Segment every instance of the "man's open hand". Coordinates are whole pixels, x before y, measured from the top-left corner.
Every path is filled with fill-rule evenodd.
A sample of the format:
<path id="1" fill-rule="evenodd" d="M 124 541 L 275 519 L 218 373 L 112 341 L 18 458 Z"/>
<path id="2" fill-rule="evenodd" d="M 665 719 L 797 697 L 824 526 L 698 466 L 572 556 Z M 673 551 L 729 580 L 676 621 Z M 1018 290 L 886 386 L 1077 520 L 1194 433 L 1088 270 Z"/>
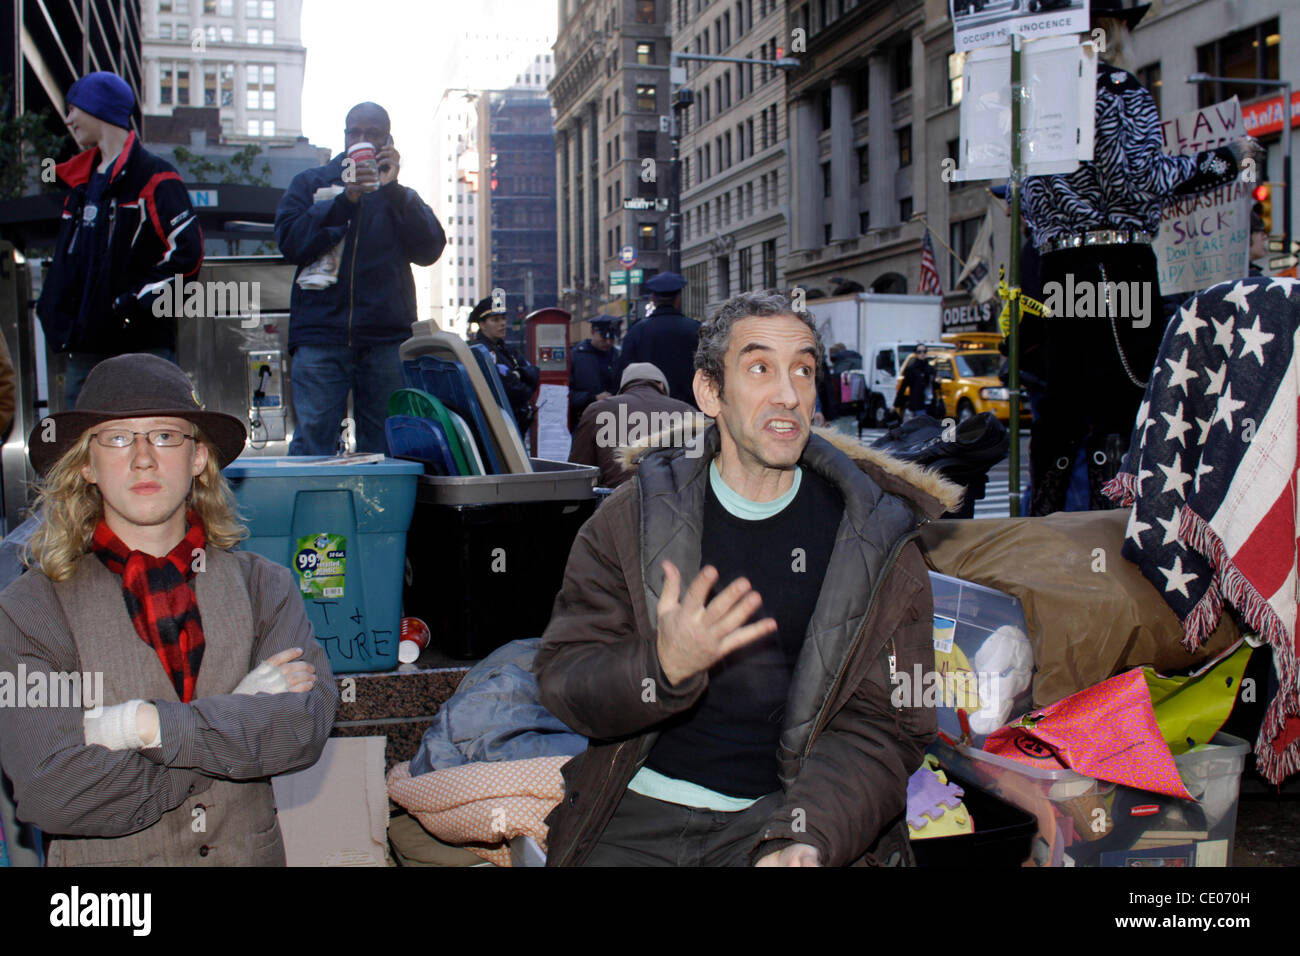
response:
<path id="1" fill-rule="evenodd" d="M 658 604 L 657 650 L 661 668 L 671 684 L 676 685 L 711 666 L 734 651 L 776 630 L 777 622 L 770 617 L 749 625 L 744 624 L 762 604 L 761 597 L 744 578 L 737 579 L 705 605 L 705 599 L 720 575 L 713 566 L 705 566 L 681 599 L 681 574 L 671 562 L 662 563 L 665 578 L 663 592 Z"/>
<path id="2" fill-rule="evenodd" d="M 815 847 L 805 844 L 796 843 L 787 846 L 782 850 L 769 853 L 758 860 L 755 865 L 761 867 L 792 866 L 802 866 L 817 867 L 821 866 L 819 850 Z"/>

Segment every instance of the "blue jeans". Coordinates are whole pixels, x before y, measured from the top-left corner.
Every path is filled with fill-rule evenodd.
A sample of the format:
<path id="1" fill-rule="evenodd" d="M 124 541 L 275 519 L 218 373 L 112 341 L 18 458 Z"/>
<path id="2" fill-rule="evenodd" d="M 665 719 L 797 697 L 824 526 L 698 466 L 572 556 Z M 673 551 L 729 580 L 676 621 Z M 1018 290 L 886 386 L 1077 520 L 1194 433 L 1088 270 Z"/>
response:
<path id="1" fill-rule="evenodd" d="M 68 352 L 65 376 L 65 410 L 72 410 L 90 372 L 97 364 L 115 355 L 81 352 Z M 161 357 L 175 364 L 177 360 L 175 351 L 170 349 L 150 349 L 148 353 Z"/>
<path id="2" fill-rule="evenodd" d="M 292 401 L 296 422 L 289 455 L 332 455 L 336 452 L 345 416 L 348 393 L 352 392 L 355 423 L 356 451 L 388 453 L 384 428 L 387 415 L 387 404 L 392 392 L 405 386 L 399 353 L 400 343 L 365 347 L 303 345 L 295 348 L 291 354 Z"/>

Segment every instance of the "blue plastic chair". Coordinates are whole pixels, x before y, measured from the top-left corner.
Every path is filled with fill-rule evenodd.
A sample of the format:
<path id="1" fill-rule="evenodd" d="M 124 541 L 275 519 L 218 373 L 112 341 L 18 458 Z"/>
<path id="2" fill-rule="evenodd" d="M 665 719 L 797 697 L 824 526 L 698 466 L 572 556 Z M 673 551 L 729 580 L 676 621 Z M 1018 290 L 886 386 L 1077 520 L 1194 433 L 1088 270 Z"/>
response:
<path id="1" fill-rule="evenodd" d="M 481 344 L 472 344 L 470 348 L 498 404 L 502 410 L 507 420 L 514 424 L 516 432 L 520 435 L 521 444 L 527 445 L 511 406 L 493 355 L 490 349 Z"/>
<path id="2" fill-rule="evenodd" d="M 457 476 L 461 474 L 441 426 L 438 422 L 429 419 L 406 415 L 396 415 L 386 419 L 385 428 L 389 455 L 394 458 L 414 459 L 426 464 L 426 472 L 446 476 Z"/>
<path id="3" fill-rule="evenodd" d="M 492 474 L 502 474 L 506 472 L 488 426 L 483 409 L 478 401 L 466 370 L 458 363 L 443 360 L 430 355 L 422 355 L 415 359 L 403 361 L 404 374 L 413 387 L 420 388 L 438 398 L 444 405 L 460 414 L 468 422 L 485 460 L 485 464 Z"/>

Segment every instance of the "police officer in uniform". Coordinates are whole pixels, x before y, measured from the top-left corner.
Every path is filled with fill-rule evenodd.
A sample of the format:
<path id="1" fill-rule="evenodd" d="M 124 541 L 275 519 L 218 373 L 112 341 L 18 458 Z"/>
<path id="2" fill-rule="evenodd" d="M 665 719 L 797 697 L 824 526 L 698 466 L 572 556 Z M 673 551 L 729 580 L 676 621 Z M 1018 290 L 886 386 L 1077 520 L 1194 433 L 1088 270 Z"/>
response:
<path id="1" fill-rule="evenodd" d="M 569 388 L 569 426 L 571 432 L 575 429 L 584 410 L 595 401 L 609 397 L 616 392 L 618 380 L 614 371 L 620 352 L 614 344 L 623 321 L 611 315 L 602 314 L 590 320 L 592 335 L 571 349 Z"/>
<path id="2" fill-rule="evenodd" d="M 695 405 L 693 384 L 695 372 L 693 362 L 698 341 L 699 323 L 680 312 L 681 292 L 687 281 L 675 272 L 664 272 L 653 277 L 643 286 L 652 296 L 653 314 L 633 326 L 625 337 L 618 365 L 619 376 L 632 363 L 649 362 L 661 370 L 669 382 L 669 397 Z"/>
<path id="3" fill-rule="evenodd" d="M 540 371 L 536 366 L 516 355 L 505 343 L 506 315 L 504 311 L 493 311 L 492 296 L 481 300 L 470 313 L 469 321 L 480 326 L 471 344 L 485 345 L 492 353 L 503 382 L 508 400 L 522 435 L 527 436 L 536 412 L 533 401 L 540 379 Z"/>

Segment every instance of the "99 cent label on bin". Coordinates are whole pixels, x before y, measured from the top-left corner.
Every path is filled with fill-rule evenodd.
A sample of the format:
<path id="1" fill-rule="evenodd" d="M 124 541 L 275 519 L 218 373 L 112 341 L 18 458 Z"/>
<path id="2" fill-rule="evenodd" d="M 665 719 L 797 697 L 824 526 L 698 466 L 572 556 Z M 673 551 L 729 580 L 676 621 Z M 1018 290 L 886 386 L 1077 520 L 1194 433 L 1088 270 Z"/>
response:
<path id="1" fill-rule="evenodd" d="M 346 536 L 322 533 L 298 539 L 293 562 L 301 593 L 306 597 L 343 598 L 346 563 Z"/>

